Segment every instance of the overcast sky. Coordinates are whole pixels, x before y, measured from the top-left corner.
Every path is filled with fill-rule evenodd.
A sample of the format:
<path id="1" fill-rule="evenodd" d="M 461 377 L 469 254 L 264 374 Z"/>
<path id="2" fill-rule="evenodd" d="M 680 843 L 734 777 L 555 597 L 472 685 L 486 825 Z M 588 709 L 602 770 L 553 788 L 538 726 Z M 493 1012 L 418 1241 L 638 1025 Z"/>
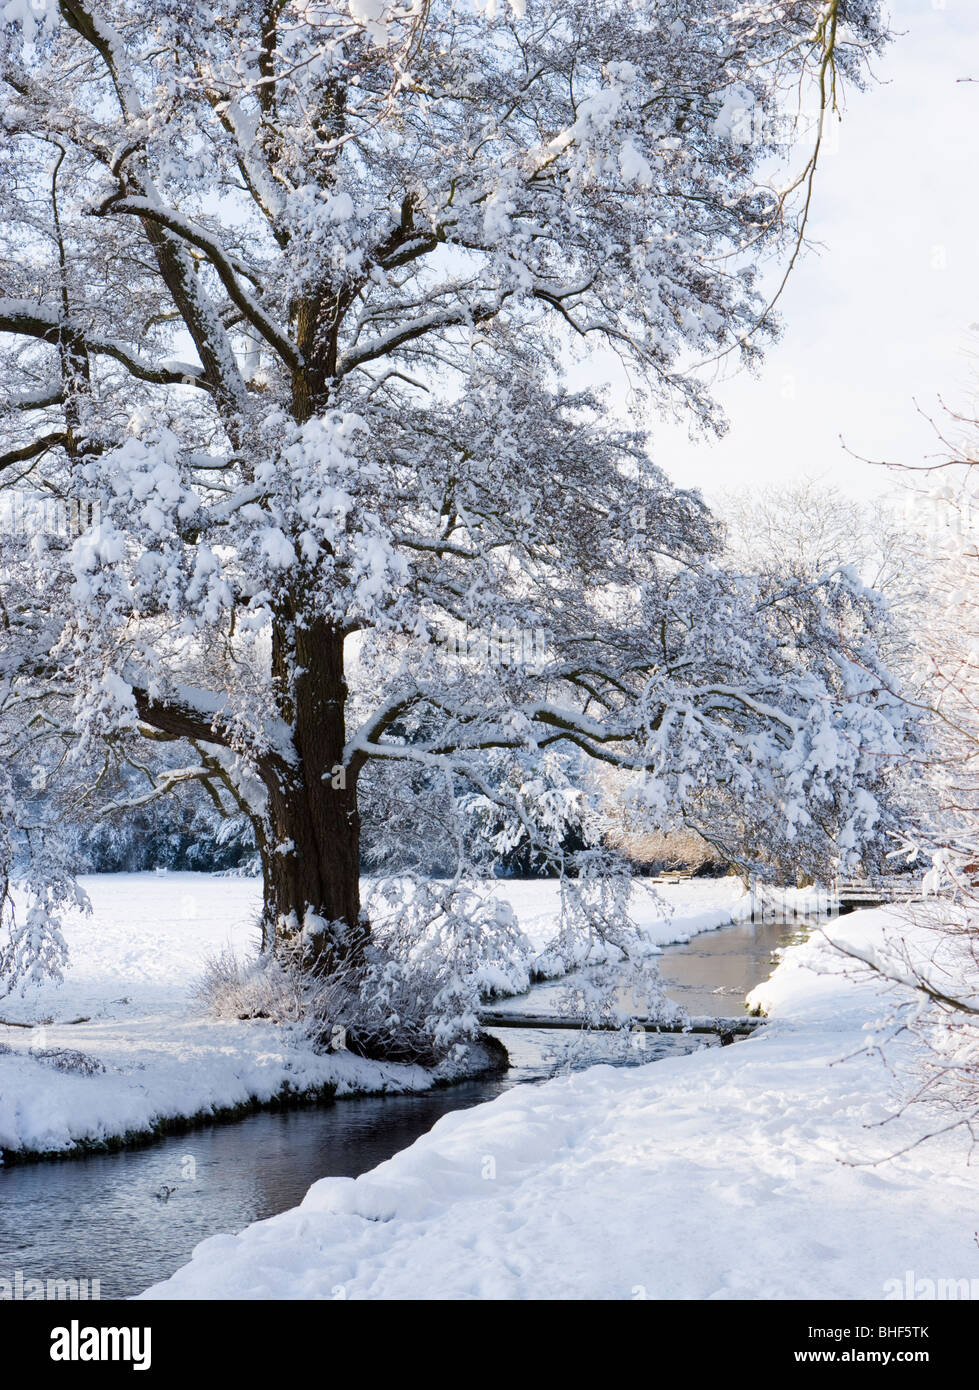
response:
<path id="1" fill-rule="evenodd" d="M 784 330 L 758 377 L 727 370 L 715 393 L 730 418 L 730 432 L 720 441 L 691 443 L 684 429 L 655 424 L 653 455 L 677 483 L 713 493 L 720 488 L 760 485 L 801 475 L 817 476 L 849 493 L 870 496 L 892 487 L 889 474 L 854 461 L 841 442 L 860 455 L 916 463 L 937 450 L 934 434 L 915 408 L 936 413 L 939 395 L 960 408 L 975 395 L 979 375 L 979 309 L 979 2 L 971 0 L 893 0 L 891 11 L 899 35 L 876 66 L 880 82 L 863 93 L 850 93 L 835 149 L 826 154 L 819 172 L 808 237 L 819 244 L 796 268 L 780 304 Z"/>

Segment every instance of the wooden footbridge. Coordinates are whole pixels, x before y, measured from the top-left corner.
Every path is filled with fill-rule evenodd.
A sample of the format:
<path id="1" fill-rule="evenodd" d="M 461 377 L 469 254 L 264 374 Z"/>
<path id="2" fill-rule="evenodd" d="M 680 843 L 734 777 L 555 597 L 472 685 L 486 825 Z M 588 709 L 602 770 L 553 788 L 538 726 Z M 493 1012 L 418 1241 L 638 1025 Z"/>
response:
<path id="1" fill-rule="evenodd" d="M 893 875 L 874 880 L 857 880 L 841 881 L 836 885 L 834 894 L 840 914 L 845 914 L 859 909 L 884 906 L 892 903 L 909 901 L 921 894 L 921 879 L 910 875 Z"/>

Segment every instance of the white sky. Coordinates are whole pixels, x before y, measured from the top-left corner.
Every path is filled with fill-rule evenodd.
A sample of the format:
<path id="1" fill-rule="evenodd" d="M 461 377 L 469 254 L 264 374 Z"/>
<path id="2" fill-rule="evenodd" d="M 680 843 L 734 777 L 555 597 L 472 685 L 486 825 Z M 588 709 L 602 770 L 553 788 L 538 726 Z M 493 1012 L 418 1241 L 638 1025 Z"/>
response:
<path id="1" fill-rule="evenodd" d="M 850 93 L 835 150 L 826 153 L 817 181 L 807 237 L 818 244 L 797 266 L 780 303 L 783 331 L 757 377 L 726 367 L 714 393 L 729 417 L 730 431 L 720 441 L 691 442 L 682 427 L 653 422 L 653 456 L 675 482 L 707 493 L 812 475 L 850 494 L 872 496 L 891 488 L 891 474 L 856 461 L 843 447 L 868 458 L 920 462 L 939 448 L 933 431 L 915 407 L 936 416 L 939 396 L 958 408 L 968 404 L 979 384 L 979 311 L 979 0 L 892 0 L 893 27 L 901 32 L 876 66 L 880 81 L 863 93 Z"/>

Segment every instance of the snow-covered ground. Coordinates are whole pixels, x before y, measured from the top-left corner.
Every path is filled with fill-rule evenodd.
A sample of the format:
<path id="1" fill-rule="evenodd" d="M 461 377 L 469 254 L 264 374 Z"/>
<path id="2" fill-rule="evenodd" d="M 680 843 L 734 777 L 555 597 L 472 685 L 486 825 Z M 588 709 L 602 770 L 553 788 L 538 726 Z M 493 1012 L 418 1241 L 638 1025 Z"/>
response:
<path id="1" fill-rule="evenodd" d="M 852 980 L 823 939 L 790 949 L 770 982 L 756 990 L 752 1001 L 773 1013 L 773 1021 L 749 1042 L 629 1069 L 601 1067 L 539 1085 L 515 1088 L 489 1103 L 447 1116 L 411 1147 L 357 1179 L 327 1178 L 313 1185 L 301 1206 L 235 1234 L 211 1237 L 173 1278 L 146 1291 L 155 1298 L 489 1298 L 876 1299 L 979 1275 L 974 1174 L 962 1141 L 954 1135 L 875 1166 L 867 1161 L 896 1151 L 924 1126 L 922 1116 L 875 1128 L 891 1109 L 893 1076 L 868 1043 L 885 1006 L 878 983 Z M 833 923 L 832 932 L 865 952 L 896 926 L 893 912 L 863 912 Z M 905 1041 L 889 1054 L 898 1066 L 911 1060 Z"/>
<path id="2" fill-rule="evenodd" d="M 206 959 L 228 946 L 245 955 L 254 948 L 261 889 L 258 881 L 191 873 L 95 875 L 81 880 L 94 908 L 91 915 L 76 915 L 66 925 L 71 961 L 63 983 L 0 1002 L 0 1018 L 16 1021 L 54 1020 L 33 1029 L 0 1026 L 0 1152 L 62 1150 L 154 1129 L 165 1121 L 269 1100 L 288 1085 L 300 1091 L 333 1084 L 339 1092 L 423 1089 L 432 1084 L 431 1075 L 418 1068 L 372 1063 L 348 1054 L 316 1055 L 297 1033 L 259 1021 L 232 1022 L 209 1019 L 193 993 Z M 751 902 L 736 879 L 692 881 L 660 889 L 670 908 L 636 892 L 636 915 L 649 942 L 658 945 L 684 939 L 748 913 Z M 512 903 L 536 950 L 544 953 L 556 929 L 557 884 L 543 881 L 493 884 Z M 92 1076 L 63 1071 L 28 1054 L 31 1049 L 71 1049 L 97 1059 L 106 1070 Z"/>

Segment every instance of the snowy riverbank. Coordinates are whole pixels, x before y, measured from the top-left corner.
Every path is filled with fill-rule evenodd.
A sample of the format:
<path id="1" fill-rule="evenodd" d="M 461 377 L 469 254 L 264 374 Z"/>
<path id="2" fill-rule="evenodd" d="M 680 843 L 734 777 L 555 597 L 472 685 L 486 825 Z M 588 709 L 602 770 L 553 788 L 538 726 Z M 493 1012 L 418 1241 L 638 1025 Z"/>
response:
<path id="1" fill-rule="evenodd" d="M 209 1019 L 192 994 L 206 959 L 228 946 L 243 954 L 254 948 L 261 888 L 257 880 L 179 873 L 91 876 L 81 880 L 94 907 L 91 916 L 74 915 L 65 926 L 71 958 L 64 982 L 0 1002 L 0 1017 L 14 1021 L 56 1020 L 30 1029 L 0 1025 L 0 1157 L 47 1151 L 63 1152 L 154 1132 L 174 1121 L 271 1102 L 287 1088 L 304 1093 L 334 1086 L 338 1093 L 416 1090 L 432 1086 L 432 1074 L 419 1068 L 369 1062 L 347 1054 L 315 1054 L 298 1033 L 259 1021 L 231 1022 Z M 660 888 L 667 907 L 637 893 L 636 916 L 649 943 L 660 947 L 747 914 L 751 901 L 735 879 L 692 881 Z M 547 881 L 496 883 L 492 889 L 510 900 L 536 951 L 545 953 L 555 930 L 557 884 Z M 104 1070 L 91 1075 L 60 1071 L 51 1061 L 29 1056 L 31 1050 L 70 1049 L 95 1059 Z"/>
<path id="2" fill-rule="evenodd" d="M 301 1206 L 234 1234 L 203 1241 L 190 1264 L 145 1296 L 172 1298 L 494 1298 L 875 1299 L 979 1275 L 974 1179 L 962 1141 L 954 1135 L 873 1167 L 870 1160 L 892 1152 L 920 1132 L 921 1116 L 876 1128 L 889 1111 L 893 1077 L 870 1044 L 873 1022 L 887 1010 L 879 983 L 849 979 L 837 954 L 819 938 L 789 951 L 770 982 L 754 991 L 753 1002 L 771 1012 L 774 1020 L 752 1041 L 630 1069 L 598 1068 L 540 1085 L 520 1087 L 472 1110 L 449 1115 L 408 1149 L 358 1179 L 328 1178 L 313 1185 Z M 864 912 L 832 923 L 832 932 L 865 952 L 898 920 L 887 912 Z M 900 1066 L 913 1060 L 904 1041 L 888 1054 Z"/>

